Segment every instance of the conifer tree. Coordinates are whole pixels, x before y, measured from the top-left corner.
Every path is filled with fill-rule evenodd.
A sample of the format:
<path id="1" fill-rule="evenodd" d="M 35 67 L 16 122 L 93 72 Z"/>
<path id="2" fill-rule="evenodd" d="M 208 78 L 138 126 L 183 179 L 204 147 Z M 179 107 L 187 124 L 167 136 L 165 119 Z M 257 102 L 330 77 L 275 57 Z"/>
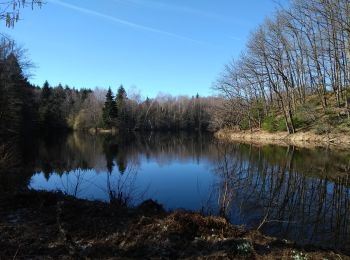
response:
<path id="1" fill-rule="evenodd" d="M 41 93 L 41 102 L 43 101 L 47 101 L 49 98 L 51 94 L 51 91 L 48 81 L 46 80 L 43 86 Z"/>
<path id="2" fill-rule="evenodd" d="M 128 127 L 127 111 L 126 106 L 126 98 L 127 98 L 125 89 L 124 88 L 122 84 L 118 89 L 117 95 L 116 98 L 116 105 L 118 112 L 118 121 L 119 127 L 125 128 Z"/>
<path id="3" fill-rule="evenodd" d="M 114 123 L 117 117 L 118 113 L 116 103 L 114 99 L 113 92 L 112 94 L 111 88 L 109 88 L 106 95 L 106 100 L 103 109 L 102 119 L 103 117 L 103 123 L 105 127 L 110 127 L 114 126 Z"/>

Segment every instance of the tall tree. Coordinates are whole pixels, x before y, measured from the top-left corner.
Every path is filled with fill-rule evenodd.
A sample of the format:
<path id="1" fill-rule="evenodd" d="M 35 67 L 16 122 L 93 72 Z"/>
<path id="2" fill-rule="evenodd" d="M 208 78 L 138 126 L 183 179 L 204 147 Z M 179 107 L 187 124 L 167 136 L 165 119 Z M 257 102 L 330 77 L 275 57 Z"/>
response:
<path id="1" fill-rule="evenodd" d="M 118 115 L 117 107 L 114 98 L 111 88 L 109 88 L 107 92 L 106 97 L 105 104 L 104 104 L 102 117 L 103 121 L 105 127 L 110 127 L 115 126 L 115 121 Z"/>
<path id="2" fill-rule="evenodd" d="M 118 115 L 118 124 L 120 128 L 130 128 L 128 120 L 128 113 L 126 104 L 127 98 L 127 94 L 122 84 L 118 89 L 116 99 L 116 104 Z"/>

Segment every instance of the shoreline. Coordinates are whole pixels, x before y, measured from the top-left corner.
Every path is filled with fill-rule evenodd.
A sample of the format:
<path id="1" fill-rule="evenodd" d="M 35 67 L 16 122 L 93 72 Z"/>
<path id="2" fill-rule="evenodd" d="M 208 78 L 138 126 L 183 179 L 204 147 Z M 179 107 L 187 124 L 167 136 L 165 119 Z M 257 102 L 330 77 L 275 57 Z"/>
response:
<path id="1" fill-rule="evenodd" d="M 247 230 L 243 227 L 230 224 L 224 218 L 212 216 L 205 216 L 199 213 L 181 210 L 170 212 L 165 211 L 162 206 L 151 200 L 145 201 L 138 206 L 132 208 L 119 205 L 78 199 L 58 193 L 54 193 L 34 191 L 23 191 L 15 194 L 0 194 L 0 258 L 27 258 L 66 259 L 89 258 L 110 259 L 110 257 L 172 259 L 224 258 L 235 259 L 296 259 L 304 256 L 310 259 L 347 259 L 347 252 L 339 252 L 329 248 L 321 248 L 310 245 L 306 246 L 298 245 L 294 242 L 266 236 L 255 230 Z"/>
<path id="2" fill-rule="evenodd" d="M 343 134 L 336 134 L 332 133 L 320 135 L 310 132 L 298 132 L 294 134 L 288 134 L 287 132 L 283 132 L 269 133 L 261 130 L 245 131 L 239 131 L 227 129 L 221 129 L 214 134 L 216 138 L 223 141 L 234 142 L 238 142 L 254 144 L 259 145 L 271 145 L 288 146 L 290 145 L 302 148 L 306 148 L 310 149 L 321 148 L 342 149 L 342 150 L 350 148 L 350 136 Z"/>

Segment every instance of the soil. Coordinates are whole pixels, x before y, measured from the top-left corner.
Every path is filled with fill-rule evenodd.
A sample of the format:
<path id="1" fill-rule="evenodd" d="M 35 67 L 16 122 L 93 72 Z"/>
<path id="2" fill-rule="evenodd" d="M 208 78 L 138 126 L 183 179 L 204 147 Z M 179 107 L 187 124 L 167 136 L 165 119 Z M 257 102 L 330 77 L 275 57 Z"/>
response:
<path id="1" fill-rule="evenodd" d="M 289 134 L 285 132 L 268 133 L 259 129 L 255 129 L 251 131 L 239 131 L 226 129 L 222 129 L 215 133 L 215 136 L 219 139 L 227 141 L 242 142 L 252 143 L 257 144 L 266 144 L 279 145 L 283 146 L 290 145 L 306 148 L 310 148 L 325 147 L 335 149 L 339 149 L 341 150 L 350 148 L 350 135 L 330 133 L 328 134 L 318 135 L 312 132 L 298 132 L 294 134 Z"/>
<path id="2" fill-rule="evenodd" d="M 231 225 L 224 218 L 209 216 L 204 216 L 198 213 L 185 211 L 166 212 L 160 204 L 150 200 L 146 201 L 137 207 L 129 208 L 116 203 L 110 204 L 100 202 L 81 200 L 58 193 L 54 193 L 31 191 L 25 191 L 14 194 L 0 194 L 0 259 L 133 259 L 137 258 L 144 259 L 260 259 L 350 259 L 349 252 L 340 252 L 308 246 L 301 247 L 292 242 L 265 236 L 257 231 L 250 231 L 238 226 Z"/>

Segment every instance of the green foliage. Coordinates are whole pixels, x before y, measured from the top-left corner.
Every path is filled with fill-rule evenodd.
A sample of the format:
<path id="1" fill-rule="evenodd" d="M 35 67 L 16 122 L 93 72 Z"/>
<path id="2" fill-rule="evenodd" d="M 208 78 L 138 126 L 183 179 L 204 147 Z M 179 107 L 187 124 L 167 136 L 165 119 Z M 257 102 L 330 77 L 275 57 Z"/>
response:
<path id="1" fill-rule="evenodd" d="M 116 126 L 121 130 L 128 129 L 176 130 L 183 129 L 195 130 L 200 129 L 207 129 L 211 116 L 208 109 L 211 99 L 198 96 L 192 98 L 184 97 L 177 98 L 166 96 L 153 99 L 148 98 L 143 102 L 139 99 L 129 99 L 123 86 L 119 87 L 115 99 L 110 88 L 106 94 L 105 103 L 100 97 L 106 93 L 103 89 L 93 93 L 90 89 L 76 89 L 61 85 L 51 86 L 46 80 L 42 88 L 31 86 L 25 78 L 16 55 L 12 53 L 16 50 L 15 44 L 0 43 L 0 65 L 0 115 L 1 119 L 0 130 L 0 137 L 8 135 L 20 135 L 28 130 L 46 133 L 70 130 L 87 130 L 93 128 L 108 128 Z"/>
<path id="2" fill-rule="evenodd" d="M 296 128 L 300 128 L 306 126 L 307 124 L 307 122 L 303 116 L 299 115 L 295 115 L 293 118 L 294 127 Z"/>
<path id="3" fill-rule="evenodd" d="M 23 75 L 22 70 L 16 55 L 12 53 L 0 59 L 0 116 L 1 120 L 0 127 L 0 136 L 15 135 L 22 134 L 29 130 L 33 127 L 34 122 L 28 119 L 35 117 L 35 108 L 34 99 L 31 87 Z M 3 50 L 0 49 L 0 57 L 5 55 L 1 55 Z"/>
<path id="4" fill-rule="evenodd" d="M 271 132 L 275 132 L 276 131 L 275 120 L 273 117 L 268 117 L 266 118 L 265 118 L 262 124 L 262 128 L 263 130 L 271 133 Z"/>
<path id="5" fill-rule="evenodd" d="M 244 119 L 240 122 L 240 129 L 245 130 L 249 130 L 250 128 L 249 120 L 246 118 Z"/>
<path id="6" fill-rule="evenodd" d="M 326 134 L 331 132 L 331 127 L 326 123 L 322 124 L 318 124 L 315 129 L 315 133 L 319 135 L 321 135 Z"/>
<path id="7" fill-rule="evenodd" d="M 265 118 L 262 124 L 262 129 L 270 133 L 281 131 L 286 131 L 286 127 L 285 125 L 284 118 L 282 117 L 277 117 L 271 116 Z"/>
<path id="8" fill-rule="evenodd" d="M 73 89 L 70 89 L 67 85 L 64 89 L 60 84 L 56 87 L 51 87 L 47 81 L 43 84 L 43 88 L 39 91 L 38 108 L 38 119 L 37 117 L 38 128 L 42 131 L 48 132 L 53 130 L 57 131 L 61 131 L 66 130 L 69 128 L 76 129 L 76 125 L 74 122 L 74 120 L 79 113 L 82 108 L 84 100 L 84 96 L 87 95 L 87 92 L 91 93 L 91 90 L 83 90 L 78 91 Z"/>
<path id="9" fill-rule="evenodd" d="M 276 119 L 276 124 L 277 128 L 276 126 L 277 131 L 286 131 L 287 129 L 285 123 L 285 121 L 283 117 L 280 117 Z"/>
<path id="10" fill-rule="evenodd" d="M 126 102 L 127 100 L 127 94 L 122 84 L 118 89 L 116 99 L 116 106 L 118 111 L 117 114 L 118 122 L 118 126 L 121 128 L 131 128 L 129 120 L 128 109 Z"/>
<path id="11" fill-rule="evenodd" d="M 317 116 L 317 113 L 315 104 L 311 103 L 307 103 L 302 106 L 299 107 L 295 114 L 293 118 L 294 125 L 296 128 L 300 128 L 305 127 L 309 125 L 316 120 Z"/>
<path id="12" fill-rule="evenodd" d="M 103 109 L 102 115 L 103 123 L 104 127 L 111 127 L 115 125 L 115 121 L 118 115 L 118 113 L 116 104 L 113 94 L 110 87 L 106 95 L 106 100 Z"/>

